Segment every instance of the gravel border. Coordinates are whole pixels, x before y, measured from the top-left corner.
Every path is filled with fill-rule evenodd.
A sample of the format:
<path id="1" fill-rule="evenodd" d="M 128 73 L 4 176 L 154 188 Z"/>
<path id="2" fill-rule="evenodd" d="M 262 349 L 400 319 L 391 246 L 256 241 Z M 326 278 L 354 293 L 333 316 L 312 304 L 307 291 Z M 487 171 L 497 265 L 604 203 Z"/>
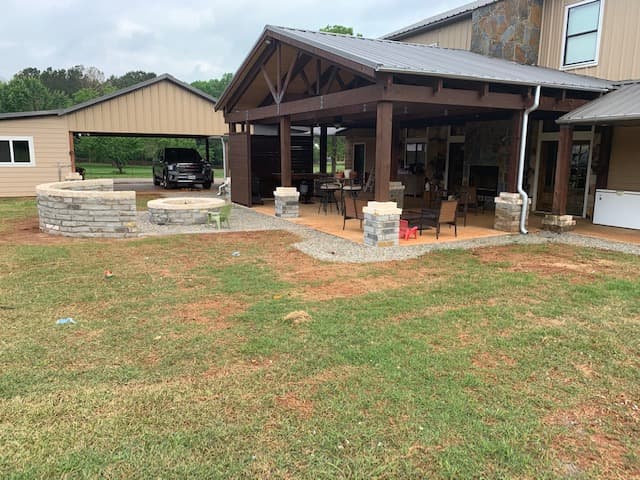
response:
<path id="1" fill-rule="evenodd" d="M 377 248 L 357 243 L 279 218 L 263 214 L 252 209 L 234 203 L 230 223 L 232 228 L 219 230 L 211 225 L 158 225 L 150 223 L 148 213 L 144 211 L 137 214 L 138 233 L 140 237 L 179 234 L 213 234 L 233 232 L 280 230 L 291 232 L 301 237 L 301 241 L 294 244 L 295 248 L 312 257 L 324 261 L 346 263 L 365 263 L 412 259 L 433 251 L 459 249 L 472 249 L 485 247 L 520 244 L 534 244 L 557 243 L 607 250 L 636 255 L 640 255 L 640 245 L 594 238 L 572 233 L 557 234 L 545 231 L 526 235 L 511 234 L 460 241 L 445 241 L 434 244 L 426 244 L 411 246 Z"/>

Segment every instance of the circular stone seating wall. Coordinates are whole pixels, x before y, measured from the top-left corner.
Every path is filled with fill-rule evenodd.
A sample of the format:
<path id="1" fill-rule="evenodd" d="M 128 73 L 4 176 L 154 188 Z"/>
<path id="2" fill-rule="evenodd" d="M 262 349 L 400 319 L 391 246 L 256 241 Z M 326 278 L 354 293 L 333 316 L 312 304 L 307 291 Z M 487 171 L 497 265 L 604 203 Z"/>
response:
<path id="1" fill-rule="evenodd" d="M 113 191 L 113 179 L 100 179 L 96 180 L 58 182 L 38 185 L 36 189 L 40 228 L 44 232 L 57 235 L 76 237 L 111 238 L 119 238 L 135 236 L 137 231 L 136 218 L 136 196 L 134 191 Z"/>
<path id="2" fill-rule="evenodd" d="M 150 222 L 155 224 L 164 225 L 170 224 L 183 225 L 203 224 L 208 222 L 208 213 L 217 210 L 225 204 L 224 200 L 216 198 L 202 197 L 178 197 L 176 198 L 167 198 L 151 200 L 147 203 Z"/>

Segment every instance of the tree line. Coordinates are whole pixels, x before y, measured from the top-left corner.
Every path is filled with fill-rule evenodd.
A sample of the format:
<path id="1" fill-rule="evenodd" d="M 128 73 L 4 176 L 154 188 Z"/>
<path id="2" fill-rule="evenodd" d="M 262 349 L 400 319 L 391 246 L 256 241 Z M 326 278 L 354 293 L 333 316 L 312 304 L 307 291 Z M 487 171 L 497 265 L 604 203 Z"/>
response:
<path id="1" fill-rule="evenodd" d="M 55 69 L 51 67 L 41 70 L 32 67 L 21 70 L 7 82 L 0 81 L 0 113 L 52 110 L 63 109 L 116 91 L 156 77 L 155 72 L 131 71 L 119 76 L 112 75 L 106 78 L 103 72 L 96 68 L 80 65 L 65 69 Z M 192 139 L 175 139 L 157 138 L 84 136 L 75 139 L 75 150 L 77 161 L 82 162 L 111 163 L 122 172 L 126 164 L 147 164 L 161 148 L 168 146 L 197 148 L 203 157 L 206 156 L 204 142 L 197 142 Z M 191 82 L 192 86 L 216 98 L 220 96 L 233 77 L 232 73 L 225 73 L 219 78 Z M 210 146 L 210 156 L 216 165 L 222 162 L 222 147 L 214 141 Z"/>

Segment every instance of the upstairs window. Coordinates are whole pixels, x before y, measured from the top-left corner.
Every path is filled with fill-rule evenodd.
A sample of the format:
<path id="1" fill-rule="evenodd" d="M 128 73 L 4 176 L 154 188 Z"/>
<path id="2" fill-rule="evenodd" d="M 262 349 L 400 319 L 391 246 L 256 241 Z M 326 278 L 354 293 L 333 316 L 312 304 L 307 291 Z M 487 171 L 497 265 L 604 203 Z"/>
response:
<path id="1" fill-rule="evenodd" d="M 5 137 L 0 137 L 0 166 L 6 166 L 17 165 L 25 166 L 34 164 L 33 145 L 33 140 L 28 137 L 17 138 Z"/>
<path id="2" fill-rule="evenodd" d="M 567 68 L 588 65 L 597 63 L 598 57 L 599 38 L 601 29 L 602 0 L 590 0 L 581 3 L 568 6 L 566 10 L 566 19 L 563 60 L 563 67 Z"/>

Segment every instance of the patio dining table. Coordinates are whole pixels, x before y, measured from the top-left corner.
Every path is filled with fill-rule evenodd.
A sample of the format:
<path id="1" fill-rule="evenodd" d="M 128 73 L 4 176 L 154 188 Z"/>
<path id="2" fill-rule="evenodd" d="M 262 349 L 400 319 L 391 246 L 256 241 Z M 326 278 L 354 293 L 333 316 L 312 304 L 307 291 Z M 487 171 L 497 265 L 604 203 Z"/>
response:
<path id="1" fill-rule="evenodd" d="M 320 209 L 323 208 L 326 216 L 327 212 L 327 208 L 332 202 L 335 203 L 338 213 L 340 213 L 340 207 L 337 200 L 335 193 L 337 191 L 342 190 L 342 185 L 338 183 L 330 183 L 324 183 L 319 186 L 322 196 L 322 200 L 317 213 L 320 213 Z"/>

